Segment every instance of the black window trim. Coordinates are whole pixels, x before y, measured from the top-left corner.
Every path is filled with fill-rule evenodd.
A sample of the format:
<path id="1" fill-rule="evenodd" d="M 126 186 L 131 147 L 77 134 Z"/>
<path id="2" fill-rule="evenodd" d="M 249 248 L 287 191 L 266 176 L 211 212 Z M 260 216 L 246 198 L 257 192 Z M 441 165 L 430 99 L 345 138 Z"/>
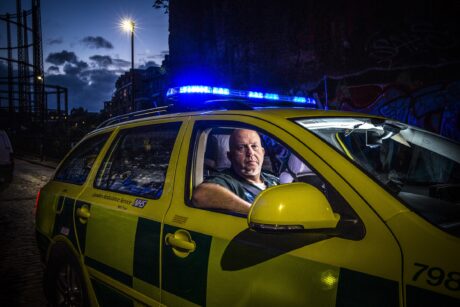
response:
<path id="1" fill-rule="evenodd" d="M 177 125 L 178 129 L 174 143 L 171 153 L 177 144 L 177 142 L 180 132 L 184 125 L 184 120 L 176 120 L 174 121 L 168 121 L 153 123 L 147 123 L 143 125 L 128 127 L 119 129 L 113 139 L 106 153 L 102 159 L 93 181 L 92 183 L 92 187 L 97 190 L 104 191 L 126 195 L 133 197 L 139 197 L 148 199 L 153 200 L 159 200 L 164 196 L 163 191 L 158 198 L 141 195 L 134 194 L 125 192 L 108 189 L 104 189 L 96 186 L 97 175 L 103 166 L 103 162 L 108 159 L 117 145 L 120 138 L 120 135 L 126 131 L 139 128 L 143 128 L 151 126 L 166 125 Z M 170 162 L 171 156 L 168 162 L 167 172 L 166 170 L 165 179 L 168 175 Z"/>
<path id="2" fill-rule="evenodd" d="M 204 209 L 195 207 L 192 202 L 192 193 L 191 189 L 192 183 L 189 181 L 192 180 L 192 170 L 196 161 L 195 153 L 196 153 L 197 140 L 199 132 L 209 128 L 222 128 L 222 126 L 226 126 L 251 129 L 270 137 L 283 146 L 296 156 L 316 174 L 324 182 L 329 185 L 340 195 L 356 217 L 358 222 L 357 224 L 362 226 L 362 232 L 356 235 L 346 236 L 348 235 L 343 235 L 344 238 L 354 240 L 360 240 L 365 237 L 366 229 L 365 225 L 361 218 L 354 209 L 345 199 L 337 189 L 327 180 L 317 170 L 304 160 L 303 156 L 298 153 L 284 142 L 274 135 L 259 127 L 232 119 L 226 120 L 202 119 L 198 119 L 193 122 L 192 137 L 191 135 L 190 144 L 188 149 L 187 160 L 186 176 L 184 192 L 184 202 L 188 207 L 240 217 L 247 218 L 247 215 L 227 211 Z M 279 128 L 287 133 L 291 135 L 292 134 L 276 125 L 275 127 Z M 262 120 L 260 118 L 250 117 L 258 120 Z M 315 153 L 309 146 L 308 148 L 314 153 Z M 296 139 L 300 141 L 299 139 L 294 137 Z"/>
<path id="3" fill-rule="evenodd" d="M 59 167 L 56 171 L 54 175 L 52 180 L 55 181 L 63 183 L 72 184 L 80 186 L 82 186 L 87 182 L 90 172 L 91 174 L 91 169 L 88 173 L 85 178 L 85 180 L 80 183 L 73 182 L 73 181 L 58 179 L 57 178 L 58 173 L 60 172 L 65 165 L 67 161 L 71 158 L 73 154 L 81 145 L 83 143 L 91 139 L 105 136 L 106 138 L 103 144 L 96 157 L 95 162 L 100 158 L 101 153 L 107 145 L 111 135 L 113 132 L 113 130 L 109 131 L 96 134 L 88 135 L 88 136 L 84 138 L 73 147 L 68 154 L 63 160 Z"/>

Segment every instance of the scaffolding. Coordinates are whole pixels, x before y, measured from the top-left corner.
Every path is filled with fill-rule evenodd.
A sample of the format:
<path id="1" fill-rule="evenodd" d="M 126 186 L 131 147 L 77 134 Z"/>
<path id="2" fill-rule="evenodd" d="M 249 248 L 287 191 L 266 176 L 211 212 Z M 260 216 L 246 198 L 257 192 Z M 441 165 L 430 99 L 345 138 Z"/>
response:
<path id="1" fill-rule="evenodd" d="M 45 123 L 51 114 L 57 119 L 66 118 L 68 111 L 68 101 L 67 88 L 59 86 L 46 84 L 44 75 L 40 7 L 40 0 L 31 0 L 31 9 L 22 9 L 22 0 L 16 0 L 16 12 L 1 14 L 0 19 L 0 40 L 0 63 L 3 67 L 0 76 L 0 112 L 6 120 L 17 122 L 18 118 L 41 123 L 40 126 L 44 128 Z M 47 98 L 51 95 L 55 95 L 56 109 L 49 108 Z M 63 101 L 64 108 L 60 107 Z M 4 67 L 6 62 L 6 72 Z"/>

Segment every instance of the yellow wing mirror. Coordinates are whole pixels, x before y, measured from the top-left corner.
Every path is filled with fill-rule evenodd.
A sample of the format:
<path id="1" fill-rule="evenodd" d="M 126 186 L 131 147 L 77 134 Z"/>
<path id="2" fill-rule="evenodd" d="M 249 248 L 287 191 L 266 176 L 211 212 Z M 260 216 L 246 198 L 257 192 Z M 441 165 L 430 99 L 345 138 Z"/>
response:
<path id="1" fill-rule="evenodd" d="M 305 183 L 293 183 L 275 186 L 261 192 L 255 200 L 248 216 L 248 223 L 251 228 L 259 230 L 291 230 L 335 228 L 340 218 L 338 214 L 334 213 L 328 201 L 323 193 L 313 186 Z"/>

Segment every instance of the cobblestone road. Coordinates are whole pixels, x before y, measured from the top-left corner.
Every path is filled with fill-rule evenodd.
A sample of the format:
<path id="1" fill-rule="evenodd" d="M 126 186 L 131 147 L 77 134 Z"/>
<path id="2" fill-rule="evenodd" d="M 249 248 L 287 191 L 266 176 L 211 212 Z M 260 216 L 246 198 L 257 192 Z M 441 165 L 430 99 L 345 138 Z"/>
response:
<path id="1" fill-rule="evenodd" d="M 35 241 L 34 218 L 33 211 L 37 192 L 47 181 L 52 174 L 52 169 L 20 160 L 16 160 L 14 178 L 10 185 L 0 187 L 0 306 L 46 306 L 46 301 L 43 294 L 42 283 L 43 270 L 40 261 L 39 252 Z"/>

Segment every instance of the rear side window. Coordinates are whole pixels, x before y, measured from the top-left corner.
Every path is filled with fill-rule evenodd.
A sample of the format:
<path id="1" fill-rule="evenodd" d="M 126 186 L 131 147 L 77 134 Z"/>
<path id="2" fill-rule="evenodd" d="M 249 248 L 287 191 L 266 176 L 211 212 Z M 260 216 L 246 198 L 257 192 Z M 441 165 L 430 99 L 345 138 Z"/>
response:
<path id="1" fill-rule="evenodd" d="M 80 185 L 84 183 L 90 171 L 92 166 L 98 155 L 108 138 L 109 133 L 106 133 L 92 137 L 84 141 L 80 144 L 78 146 L 64 162 L 57 172 L 55 176 L 54 180 L 66 182 Z"/>
<path id="2" fill-rule="evenodd" d="M 171 155 L 180 126 L 180 122 L 138 127 L 121 131 L 113 143 L 98 172 L 95 183 L 96 188 L 149 198 L 158 199 L 162 193 L 168 166 Z"/>

